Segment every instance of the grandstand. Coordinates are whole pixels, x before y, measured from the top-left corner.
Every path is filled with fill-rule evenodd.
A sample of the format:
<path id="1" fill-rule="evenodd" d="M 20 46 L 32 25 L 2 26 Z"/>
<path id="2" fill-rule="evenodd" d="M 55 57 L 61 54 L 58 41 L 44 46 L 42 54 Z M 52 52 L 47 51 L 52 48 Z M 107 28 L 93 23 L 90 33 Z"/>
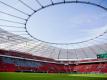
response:
<path id="1" fill-rule="evenodd" d="M 5 77 L 3 76 L 7 74 L 12 74 L 8 72 L 13 72 L 13 74 L 17 74 L 16 75 L 29 73 L 29 75 L 32 75 L 36 73 L 37 77 L 39 74 L 39 77 L 31 78 L 32 79 L 27 78 L 30 80 L 40 80 L 46 77 L 43 77 L 39 79 L 40 75 L 47 75 L 48 77 L 47 73 L 48 73 L 60 76 L 61 77 L 57 80 L 62 80 L 63 76 L 64 76 L 68 79 L 65 80 L 72 80 L 74 79 L 76 75 L 80 74 L 79 78 L 82 74 L 87 74 L 91 75 L 92 79 L 88 79 L 88 78 L 85 80 L 105 80 L 107 79 L 106 75 L 107 73 L 107 22 L 106 24 L 107 20 L 103 18 L 107 18 L 107 1 L 105 0 L 15 0 L 11 1 L 7 0 L 0 0 L 0 6 L 4 6 L 0 8 L 0 16 L 1 14 L 0 21 L 0 80 L 5 80 L 9 78 L 7 77 L 9 76 Z M 41 18 L 39 22 L 35 22 L 38 20 L 32 18 L 38 17 L 39 13 L 46 10 L 47 9 L 53 8 L 55 6 L 61 7 L 64 6 L 64 5 L 72 7 L 76 7 L 80 6 L 80 8 L 84 8 L 83 10 L 84 12 L 85 8 L 87 9 L 87 11 L 86 10 L 88 16 L 93 14 L 93 16 L 97 15 L 97 20 L 95 17 L 95 22 L 91 21 L 92 24 L 90 26 L 90 21 L 88 20 L 86 18 L 89 27 L 93 28 L 93 25 L 96 26 L 102 26 L 100 27 L 101 28 L 97 27 L 99 29 L 92 30 L 92 34 L 90 31 L 87 33 L 82 33 L 78 32 L 80 30 L 77 30 L 77 34 L 70 34 L 71 38 L 73 35 L 78 37 L 74 41 L 72 37 L 72 39 L 68 41 L 65 40 L 66 36 L 63 36 L 64 42 L 63 40 L 55 41 L 51 42 L 53 41 L 42 40 L 41 37 L 37 37 L 35 34 L 36 30 L 31 30 L 31 28 L 34 29 L 35 25 L 40 26 L 42 23 Z M 92 78 L 94 77 L 92 76 L 96 74 L 100 74 L 105 76 L 100 78 L 97 75 L 96 79 Z M 74 73 L 75 74 L 73 78 L 65 76 L 65 75 L 72 75 L 72 77 Z M 51 37 L 48 37 L 54 39 L 55 36 L 58 36 L 56 35 L 51 35 Z M 84 28 L 80 26 L 80 25 L 84 23 L 85 22 L 80 23 L 77 21 L 79 23 L 79 28 Z M 94 10 L 95 10 L 92 14 L 92 12 L 88 12 L 89 7 L 89 11 L 93 9 Z M 81 35 L 80 37 L 77 35 L 82 34 L 83 38 L 80 39 Z M 44 22 L 42 26 L 44 26 L 44 24 L 50 25 L 50 24 Z M 9 79 L 16 80 L 17 80 L 17 76 L 16 78 L 11 78 Z M 65 12 L 68 10 L 63 10 L 61 11 Z M 84 39 L 83 34 L 86 34 Z M 55 78 L 51 75 L 52 76 L 52 80 Z M 56 40 L 60 38 L 58 37 L 56 38 Z M 74 25 L 77 27 L 78 24 Z M 77 5 L 79 6 L 73 6 L 75 5 L 73 4 Z M 45 80 L 51 80 L 49 79 L 51 78 L 47 79 Z M 71 5 L 66 5 L 66 4 L 70 4 Z M 54 17 L 56 14 L 55 15 L 52 14 Z M 39 24 L 37 25 L 37 23 L 41 23 Z M 45 31 L 43 34 L 46 33 Z M 50 16 L 49 13 L 48 16 Z M 51 25 L 50 30 L 52 26 Z M 54 29 L 53 32 L 55 32 Z M 72 17 L 75 15 L 71 16 Z M 58 30 L 59 31 L 62 29 Z M 60 36 L 62 35 L 61 33 Z M 30 76 L 33 77 L 35 76 Z M 83 80 L 85 79 L 80 79 Z"/>
<path id="2" fill-rule="evenodd" d="M 87 60 L 71 61 L 56 61 L 52 59 L 40 57 L 30 55 L 26 54 L 25 54 L 22 56 L 23 53 L 19 53 L 10 51 L 1 50 L 0 53 L 1 54 L 0 59 L 1 65 L 0 63 L 1 67 L 0 65 L 0 71 L 2 72 L 6 71 L 7 72 L 37 72 L 48 73 L 46 72 L 51 73 L 66 73 L 64 72 L 69 73 L 75 72 L 86 73 L 107 73 L 107 59 L 95 59 Z M 17 55 L 18 53 L 18 57 Z M 9 55 L 6 55 L 7 54 Z"/>

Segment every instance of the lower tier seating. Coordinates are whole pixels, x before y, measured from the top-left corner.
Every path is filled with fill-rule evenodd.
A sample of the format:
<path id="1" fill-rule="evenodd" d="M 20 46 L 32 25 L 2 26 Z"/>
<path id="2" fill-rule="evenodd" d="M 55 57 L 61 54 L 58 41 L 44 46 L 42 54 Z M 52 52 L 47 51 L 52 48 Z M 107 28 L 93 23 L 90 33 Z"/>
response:
<path id="1" fill-rule="evenodd" d="M 60 64 L 53 63 L 43 62 L 28 60 L 16 58 L 8 57 L 2 57 L 4 56 L 0 57 L 0 72 L 14 72 L 19 71 L 23 72 L 21 71 L 26 72 L 41 72 L 56 73 L 60 73 L 58 72 L 62 73 L 77 72 L 85 73 L 89 72 L 94 73 L 107 73 L 107 62 L 103 62 L 91 63 L 77 64 L 79 65 L 72 64 L 68 65 Z"/>

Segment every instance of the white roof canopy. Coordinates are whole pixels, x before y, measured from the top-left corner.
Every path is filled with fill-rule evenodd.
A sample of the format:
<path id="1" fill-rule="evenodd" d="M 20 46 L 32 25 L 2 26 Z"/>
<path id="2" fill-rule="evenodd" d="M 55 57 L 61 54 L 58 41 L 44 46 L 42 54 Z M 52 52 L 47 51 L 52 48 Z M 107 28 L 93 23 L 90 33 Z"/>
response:
<path id="1" fill-rule="evenodd" d="M 48 6 L 52 7 L 51 6 L 59 4 L 72 3 L 79 3 L 83 4 L 92 5 L 96 6 L 106 11 L 107 11 L 107 1 L 105 0 L 0 0 L 0 6 L 3 6 L 1 7 L 0 8 L 0 16 L 1 14 L 0 21 L 0 49 L 13 50 L 19 51 L 22 52 L 26 52 L 35 55 L 50 58 L 58 60 L 72 60 L 91 59 L 97 58 L 97 56 L 95 55 L 100 54 L 106 52 L 107 52 L 107 25 L 106 25 L 102 28 L 100 28 L 94 32 L 93 30 L 92 33 L 92 34 L 93 37 L 87 40 L 81 40 L 76 42 L 60 43 L 49 42 L 35 38 L 35 36 L 31 34 L 27 28 L 28 25 L 33 26 L 35 26 L 35 23 L 34 25 L 29 24 L 29 19 L 33 19 L 31 17 L 38 11 L 48 7 Z M 99 23 L 103 24 L 104 22 L 99 21 Z M 107 16 L 106 12 L 103 17 Z M 95 35 L 94 37 L 93 35 L 94 33 Z M 42 23 L 43 22 L 39 23 L 42 24 Z M 67 37 L 65 36 L 64 36 L 65 38 Z M 87 36 L 89 36 L 88 34 Z M 76 35 L 77 37 L 77 34 Z"/>

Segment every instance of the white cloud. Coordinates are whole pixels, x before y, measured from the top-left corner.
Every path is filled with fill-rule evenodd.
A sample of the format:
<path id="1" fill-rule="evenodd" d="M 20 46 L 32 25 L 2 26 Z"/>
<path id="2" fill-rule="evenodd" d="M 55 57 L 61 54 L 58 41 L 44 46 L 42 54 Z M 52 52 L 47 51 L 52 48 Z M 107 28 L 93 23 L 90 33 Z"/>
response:
<path id="1" fill-rule="evenodd" d="M 93 36 L 97 36 L 103 33 L 107 30 L 107 24 L 106 26 L 99 28 L 98 28 L 91 30 L 86 31 L 88 32 L 90 36 L 95 37 Z"/>

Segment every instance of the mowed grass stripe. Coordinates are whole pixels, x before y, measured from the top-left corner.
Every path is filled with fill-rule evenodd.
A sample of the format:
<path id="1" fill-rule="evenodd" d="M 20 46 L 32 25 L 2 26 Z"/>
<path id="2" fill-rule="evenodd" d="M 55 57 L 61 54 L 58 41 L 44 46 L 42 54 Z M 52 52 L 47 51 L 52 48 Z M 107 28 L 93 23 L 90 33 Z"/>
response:
<path id="1" fill-rule="evenodd" d="M 71 74 L 68 76 L 80 76 L 83 77 L 81 76 L 86 77 L 96 77 L 107 78 L 107 74 Z"/>
<path id="2" fill-rule="evenodd" d="M 107 74 L 54 74 L 40 73 L 13 73 L 4 72 L 0 73 L 0 80 L 107 80 Z"/>

